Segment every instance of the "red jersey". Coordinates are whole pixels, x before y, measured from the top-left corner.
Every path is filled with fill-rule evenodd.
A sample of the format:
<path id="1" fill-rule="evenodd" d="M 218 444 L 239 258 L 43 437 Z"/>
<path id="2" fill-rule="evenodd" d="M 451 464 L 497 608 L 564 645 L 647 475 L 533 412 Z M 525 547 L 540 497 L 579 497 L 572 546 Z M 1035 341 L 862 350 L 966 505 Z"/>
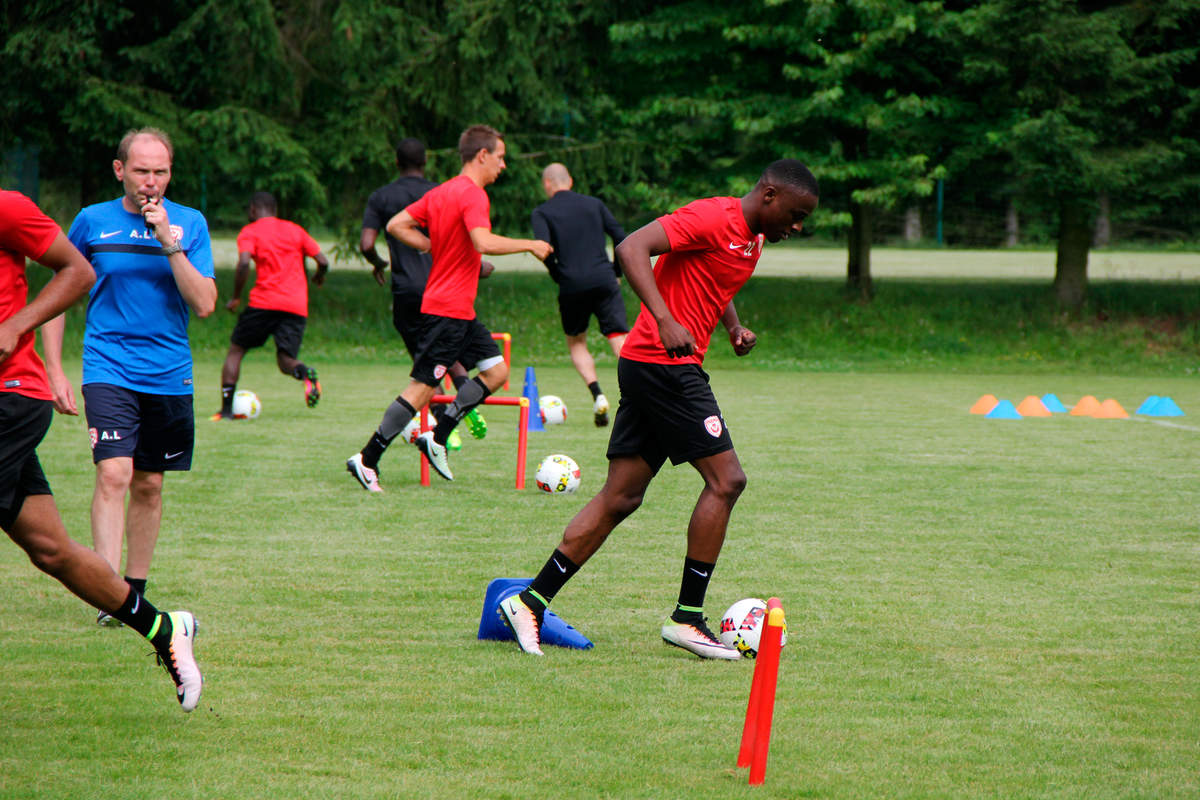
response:
<path id="1" fill-rule="evenodd" d="M 58 225 L 41 211 L 30 199 L 15 191 L 0 191 L 0 321 L 8 320 L 27 304 L 28 289 L 25 268 L 27 258 L 36 260 L 42 257 L 61 231 Z M 35 332 L 31 331 L 20 338 L 12 356 L 0 363 L 0 391 L 14 392 L 34 399 L 53 400 L 43 363 L 34 348 Z"/>
<path id="2" fill-rule="evenodd" d="M 490 202 L 485 191 L 465 175 L 460 175 L 432 189 L 406 209 L 419 226 L 428 230 L 431 243 L 432 265 L 421 304 L 422 313 L 467 320 L 475 318 L 474 303 L 478 287 L 481 256 L 472 243 L 469 232 L 476 228 L 491 229 L 489 216 Z"/>
<path id="3" fill-rule="evenodd" d="M 299 224 L 274 217 L 263 217 L 245 226 L 237 236 L 238 253 L 250 253 L 254 259 L 257 275 L 255 283 L 249 294 L 249 306 L 253 308 L 282 311 L 307 316 L 308 306 L 308 284 L 304 263 L 305 256 L 315 257 L 321 250 L 317 242 Z"/>
<path id="4" fill-rule="evenodd" d="M 702 364 L 713 331 L 729 303 L 752 274 L 762 251 L 762 236 L 751 233 L 742 211 L 740 200 L 734 197 L 700 199 L 658 219 L 667 234 L 670 251 L 661 255 L 654 268 L 655 283 L 672 316 L 690 332 L 695 342 L 694 354 L 674 359 L 668 356 L 659 338 L 657 323 L 643 304 L 638 317 L 622 348 L 621 357 L 636 361 L 663 364 L 686 363 Z"/>

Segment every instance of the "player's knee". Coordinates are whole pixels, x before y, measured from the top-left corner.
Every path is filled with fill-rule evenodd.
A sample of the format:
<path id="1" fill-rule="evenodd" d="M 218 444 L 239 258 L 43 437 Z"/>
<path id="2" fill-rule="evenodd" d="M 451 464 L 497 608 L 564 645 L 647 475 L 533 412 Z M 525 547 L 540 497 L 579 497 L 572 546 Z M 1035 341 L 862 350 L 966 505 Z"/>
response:
<path id="1" fill-rule="evenodd" d="M 129 490 L 131 499 L 144 504 L 160 502 L 163 483 L 163 473 L 141 473 L 131 481 Z"/>
<path id="2" fill-rule="evenodd" d="M 643 502 L 644 492 L 609 491 L 607 504 L 609 512 L 617 521 L 623 520 L 635 512 Z"/>
<path id="3" fill-rule="evenodd" d="M 715 493 L 726 502 L 731 505 L 735 503 L 747 486 L 747 477 L 741 468 L 737 467 L 720 474 L 709 482 L 709 489 Z"/>
<path id="4" fill-rule="evenodd" d="M 23 542 L 23 546 L 33 565 L 46 574 L 56 577 L 64 573 L 69 562 L 70 556 L 70 549 L 66 544 L 63 537 L 55 536 L 47 532 L 30 537 Z"/>

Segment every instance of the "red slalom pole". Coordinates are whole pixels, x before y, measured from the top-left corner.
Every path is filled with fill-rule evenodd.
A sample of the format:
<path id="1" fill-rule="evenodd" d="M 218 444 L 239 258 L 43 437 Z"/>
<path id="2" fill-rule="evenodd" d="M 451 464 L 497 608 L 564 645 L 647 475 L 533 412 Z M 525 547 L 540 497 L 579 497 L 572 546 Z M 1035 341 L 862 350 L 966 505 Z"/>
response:
<path id="1" fill-rule="evenodd" d="M 758 660 L 764 664 L 760 688 L 759 703 L 755 724 L 754 744 L 749 776 L 749 785 L 760 785 L 764 782 L 769 746 L 782 642 L 782 634 L 785 622 L 783 609 L 779 607 L 769 608 L 767 623 L 758 653 Z"/>
<path id="2" fill-rule="evenodd" d="M 762 658 L 760 653 L 755 665 L 739 751 L 737 759 L 737 767 L 744 768 L 751 766 L 752 758 L 757 727 L 757 721 L 761 700 L 761 689 L 766 660 Z M 767 611 L 776 608 L 782 609 L 781 601 L 776 597 L 770 597 L 767 602 Z M 760 651 L 764 640 L 760 639 Z"/>

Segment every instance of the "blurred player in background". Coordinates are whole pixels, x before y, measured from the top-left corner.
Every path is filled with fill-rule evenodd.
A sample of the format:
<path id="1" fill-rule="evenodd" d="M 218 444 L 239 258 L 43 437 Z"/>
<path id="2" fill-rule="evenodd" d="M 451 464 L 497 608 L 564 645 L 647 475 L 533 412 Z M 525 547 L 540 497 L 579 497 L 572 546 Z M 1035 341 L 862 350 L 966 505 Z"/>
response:
<path id="1" fill-rule="evenodd" d="M 475 365 L 480 374 L 463 384 L 452 403 L 437 414 L 436 429 L 420 434 L 415 443 L 441 477 L 452 481 L 447 455 L 447 438 L 461 419 L 488 397 L 508 377 L 508 368 L 489 330 L 477 319 L 474 306 L 483 254 L 531 253 L 543 261 L 553 249 L 546 241 L 502 237 L 491 231 L 489 198 L 484 188 L 494 182 L 505 168 L 505 144 L 498 130 L 479 124 L 464 131 L 459 140 L 461 174 L 432 189 L 386 224 L 389 233 L 417 251 L 432 253 L 432 266 L 422 300 L 417 349 L 409 385 L 386 410 L 379 426 L 362 450 L 347 460 L 347 468 L 365 490 L 379 492 L 378 461 L 383 452 L 433 396 L 448 368 L 456 362 Z"/>
<path id="2" fill-rule="evenodd" d="M 190 611 L 160 612 L 124 581 L 98 553 L 72 540 L 66 532 L 35 450 L 50 426 L 53 409 L 72 415 L 78 415 L 73 391 L 61 367 L 61 350 L 64 325 L 63 312 L 92 286 L 96 276 L 90 264 L 49 217 L 43 214 L 32 201 L 17 192 L 0 191 L 0 527 L 26 552 L 33 564 L 93 607 L 132 628 L 149 640 L 176 685 L 177 697 L 184 711 L 194 710 L 202 689 L 202 676 L 194 660 L 192 644 L 197 629 Z M 37 260 L 56 273 L 32 302 L 27 304 L 26 258 Z M 34 350 L 34 329 L 41 324 L 48 371 Z"/>
<path id="3" fill-rule="evenodd" d="M 573 179 L 564 164 L 552 163 L 542 171 L 542 184 L 548 200 L 533 211 L 531 216 L 534 235 L 551 243 L 555 252 L 544 261 L 551 276 L 559 286 L 558 302 L 563 329 L 573 364 L 592 394 L 594 421 L 599 428 L 608 425 L 609 404 L 599 385 L 594 362 L 585 342 L 590 316 L 595 315 L 601 331 L 618 357 L 629 330 L 625 308 L 618 282 L 621 268 L 608 258 L 605 243 L 606 235 L 612 239 L 614 248 L 624 240 L 626 233 L 600 199 L 572 191 Z"/>
<path id="4" fill-rule="evenodd" d="M 632 288 L 642 300 L 641 311 L 623 347 L 617 368 L 621 395 L 608 448 L 609 468 L 605 486 L 567 525 L 559 545 L 526 590 L 501 602 L 502 614 L 524 652 L 540 655 L 540 630 L 544 611 L 555 595 L 604 542 L 611 531 L 638 508 L 652 479 L 668 458 L 675 464 L 689 462 L 705 482 L 687 528 L 687 548 L 677 606 L 661 629 L 662 640 L 706 659 L 738 659 L 741 653 L 722 644 L 703 618 L 704 598 L 724 540 L 730 513 L 747 482 L 702 364 L 713 331 L 720 320 L 737 355 L 744 356 L 756 345 L 756 335 L 740 323 L 732 299 L 755 270 L 765 240 L 776 242 L 799 230 L 818 204 L 819 188 L 810 171 L 801 162 L 786 158 L 770 164 L 747 196 L 699 199 L 633 232 L 618 248 L 618 256 Z"/>
<path id="5" fill-rule="evenodd" d="M 145 594 L 147 576 L 161 524 L 164 472 L 190 470 L 194 440 L 193 369 L 188 333 L 189 311 L 203 318 L 214 312 L 217 296 L 208 224 L 200 212 L 164 198 L 172 175 L 173 149 L 167 134 L 152 127 L 129 131 L 121 140 L 112 168 L 124 191 L 120 198 L 83 208 L 70 226 L 69 239 L 91 263 L 97 276 L 88 304 L 83 351 L 82 390 L 97 476 L 91 512 L 94 547 L 116 572 L 120 570 L 123 539 L 127 546 L 125 578 L 139 594 Z M 96 622 L 112 625 L 113 619 L 102 611 Z"/>
<path id="6" fill-rule="evenodd" d="M 233 419 L 232 405 L 242 361 L 246 351 L 263 345 L 269 336 L 275 337 L 277 366 L 281 372 L 303 382 L 306 405 L 312 409 L 322 396 L 317 370 L 299 361 L 299 355 L 308 313 L 308 277 L 305 258 L 312 257 L 317 265 L 313 281 L 316 286 L 322 286 L 330 263 L 318 244 L 301 225 L 277 217 L 277 201 L 272 194 L 262 191 L 253 193 L 248 210 L 249 223 L 238 233 L 237 244 L 239 254 L 232 297 L 225 306 L 232 313 L 238 308 L 253 258 L 257 275 L 249 296 L 248 307 L 238 318 L 221 374 L 221 408 L 211 419 Z"/>

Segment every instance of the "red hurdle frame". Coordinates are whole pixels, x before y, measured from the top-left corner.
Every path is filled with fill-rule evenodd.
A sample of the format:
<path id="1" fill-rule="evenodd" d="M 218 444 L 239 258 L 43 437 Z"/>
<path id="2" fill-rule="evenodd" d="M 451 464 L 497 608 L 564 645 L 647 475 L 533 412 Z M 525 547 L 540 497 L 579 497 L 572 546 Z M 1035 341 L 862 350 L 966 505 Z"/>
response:
<path id="1" fill-rule="evenodd" d="M 518 432 L 517 455 L 515 474 L 515 488 L 522 491 L 525 487 L 525 472 L 530 401 L 525 397 L 500 397 L 492 395 L 484 399 L 483 405 L 518 406 Z M 430 486 L 430 464 L 422 452 L 420 459 L 420 482 L 422 486 Z M 431 429 L 427 404 L 420 412 L 420 428 L 423 433 Z M 431 399 L 430 404 L 448 404 L 454 401 L 454 396 L 438 394 Z"/>
<path id="2" fill-rule="evenodd" d="M 509 368 L 509 373 L 511 373 L 511 350 L 512 338 L 510 333 L 505 332 L 491 334 L 492 339 L 502 343 L 502 355 L 504 362 Z M 443 379 L 443 385 L 447 391 L 452 391 L 454 387 L 450 376 L 447 372 Z M 503 388 L 507 392 L 510 388 L 509 378 L 506 377 Z"/>

